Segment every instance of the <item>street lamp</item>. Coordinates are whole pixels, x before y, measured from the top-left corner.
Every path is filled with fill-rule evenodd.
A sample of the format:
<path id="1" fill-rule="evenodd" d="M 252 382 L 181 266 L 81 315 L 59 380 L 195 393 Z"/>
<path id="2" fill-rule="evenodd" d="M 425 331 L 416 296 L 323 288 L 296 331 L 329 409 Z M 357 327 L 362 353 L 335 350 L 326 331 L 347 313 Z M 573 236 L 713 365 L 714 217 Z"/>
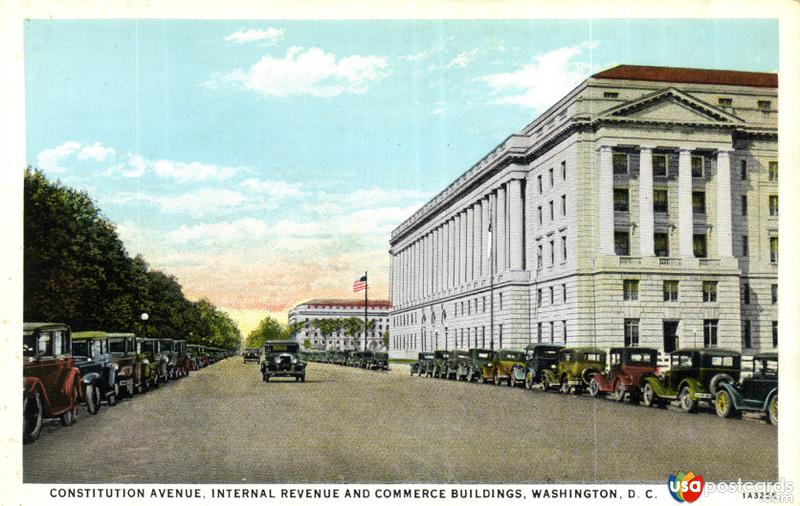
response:
<path id="1" fill-rule="evenodd" d="M 143 312 L 142 314 L 141 312 L 140 318 L 142 321 L 144 326 L 145 334 L 144 338 L 148 337 L 146 335 L 146 327 L 147 323 L 146 323 L 149 319 L 149 315 L 147 312 Z"/>

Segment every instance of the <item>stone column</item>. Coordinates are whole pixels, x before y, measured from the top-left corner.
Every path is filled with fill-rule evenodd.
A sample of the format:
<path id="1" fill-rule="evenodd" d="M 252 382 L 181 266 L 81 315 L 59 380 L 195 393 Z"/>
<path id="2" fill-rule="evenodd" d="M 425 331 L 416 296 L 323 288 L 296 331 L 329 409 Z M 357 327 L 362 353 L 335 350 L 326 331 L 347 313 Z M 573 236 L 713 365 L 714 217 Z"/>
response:
<path id="1" fill-rule="evenodd" d="M 509 267 L 510 270 L 522 270 L 523 266 L 523 246 L 522 242 L 523 232 L 522 228 L 523 218 L 521 184 L 521 180 L 514 179 L 509 182 L 509 256 L 510 260 Z"/>
<path id="2" fill-rule="evenodd" d="M 611 146 L 603 145 L 599 149 L 598 192 L 598 229 L 599 251 L 599 255 L 614 255 L 614 222 L 613 199 L 613 177 L 612 150 Z"/>
<path id="3" fill-rule="evenodd" d="M 679 151 L 678 197 L 678 206 L 679 250 L 681 256 L 686 257 L 690 257 L 694 256 L 693 249 L 693 219 L 692 196 L 691 157 L 691 148 L 681 147 Z"/>
<path id="4" fill-rule="evenodd" d="M 488 278 L 489 274 L 489 269 L 488 258 L 489 254 L 488 249 L 488 227 L 490 211 L 490 202 L 488 196 L 481 199 L 482 204 L 481 209 L 482 210 L 481 229 L 481 259 L 480 263 L 481 267 L 480 276 L 484 279 Z"/>
<path id="5" fill-rule="evenodd" d="M 466 252 L 467 250 L 467 213 L 462 211 L 460 214 L 461 218 L 459 248 L 459 263 L 458 282 L 460 286 L 465 282 L 465 272 L 467 260 Z"/>
<path id="6" fill-rule="evenodd" d="M 479 280 L 481 275 L 482 239 L 482 205 L 480 200 L 474 205 L 473 218 L 474 223 L 473 242 L 473 267 L 472 276 L 473 280 Z"/>
<path id="7" fill-rule="evenodd" d="M 506 232 L 506 191 L 504 186 L 500 186 L 497 190 L 496 204 L 497 208 L 496 215 L 497 219 L 493 224 L 493 229 L 497 241 L 496 248 L 497 266 L 496 273 L 503 273 L 506 269 Z"/>
<path id="8" fill-rule="evenodd" d="M 639 196 L 639 234 L 640 256 L 654 256 L 654 228 L 653 205 L 653 184 L 652 161 L 652 147 L 644 146 L 640 146 Z"/>
<path id="9" fill-rule="evenodd" d="M 464 238 L 462 226 L 462 214 L 460 213 L 455 217 L 454 259 L 453 286 L 455 289 L 461 285 L 461 273 L 463 261 L 462 259 L 463 249 L 463 238 Z"/>
<path id="10" fill-rule="evenodd" d="M 454 244 L 455 231 L 454 220 L 452 219 L 448 221 L 448 247 L 447 270 L 447 276 L 446 287 L 448 290 L 454 286 L 453 281 L 455 266 L 455 257 L 454 253 L 455 249 Z"/>
<path id="11" fill-rule="evenodd" d="M 717 233 L 718 256 L 723 257 L 729 257 L 733 255 L 732 250 L 732 220 L 731 197 L 730 149 L 719 149 L 717 159 L 716 181 L 717 199 L 717 222 L 715 226 Z"/>
<path id="12" fill-rule="evenodd" d="M 472 268 L 473 262 L 474 219 L 474 214 L 473 207 L 469 206 L 466 211 L 466 262 L 464 276 L 465 282 L 471 281 L 473 272 Z"/>

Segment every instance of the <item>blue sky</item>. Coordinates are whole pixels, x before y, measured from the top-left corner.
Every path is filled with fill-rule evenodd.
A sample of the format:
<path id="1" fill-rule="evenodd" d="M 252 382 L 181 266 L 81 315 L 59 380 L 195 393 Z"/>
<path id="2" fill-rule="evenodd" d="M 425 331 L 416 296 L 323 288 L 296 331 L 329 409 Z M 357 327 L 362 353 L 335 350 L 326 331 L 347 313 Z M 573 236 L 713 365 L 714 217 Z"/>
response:
<path id="1" fill-rule="evenodd" d="M 375 296 L 388 294 L 388 237 L 391 229 L 505 138 L 515 132 L 592 73 L 620 63 L 764 71 L 778 70 L 778 22 L 769 20 L 291 21 L 221 21 L 129 20 L 65 21 L 33 20 L 25 24 L 27 162 L 71 186 L 87 190 L 116 225 L 130 253 L 143 253 L 153 266 L 177 275 L 189 297 L 207 297 L 231 313 L 245 331 L 266 313 L 284 320 L 287 308 L 312 297 L 347 296 L 352 280 L 368 268 Z"/>

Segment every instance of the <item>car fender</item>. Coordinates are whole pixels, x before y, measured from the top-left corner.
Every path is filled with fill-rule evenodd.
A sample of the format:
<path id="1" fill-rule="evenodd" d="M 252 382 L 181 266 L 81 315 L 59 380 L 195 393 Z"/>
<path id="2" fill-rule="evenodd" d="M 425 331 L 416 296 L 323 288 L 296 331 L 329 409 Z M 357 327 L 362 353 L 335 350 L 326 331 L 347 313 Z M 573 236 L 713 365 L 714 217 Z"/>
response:
<path id="1" fill-rule="evenodd" d="M 741 393 L 729 383 L 721 383 L 718 389 L 718 392 L 724 390 L 728 393 L 734 408 L 739 409 L 742 402 Z"/>
<path id="2" fill-rule="evenodd" d="M 511 369 L 511 375 L 517 380 L 524 380 L 526 376 L 525 368 L 522 366 L 518 365 L 514 365 Z"/>
<path id="3" fill-rule="evenodd" d="M 765 401 L 763 405 L 762 410 L 766 412 L 768 409 L 769 404 L 774 396 L 778 394 L 778 387 L 776 387 L 769 392 L 765 399 Z"/>
<path id="4" fill-rule="evenodd" d="M 671 397 L 671 395 L 668 395 L 667 391 L 660 379 L 654 376 L 650 376 L 643 378 L 642 385 L 643 388 L 645 384 L 650 384 L 651 387 L 656 396 L 661 397 Z"/>
<path id="5" fill-rule="evenodd" d="M 548 383 L 554 384 L 559 383 L 558 378 L 557 380 L 556 372 L 550 369 L 544 369 L 541 373 L 542 378 L 540 379 L 547 379 Z"/>
<path id="6" fill-rule="evenodd" d="M 96 372 L 92 372 L 85 375 L 81 378 L 84 385 L 94 384 L 97 383 L 100 378 L 100 374 Z"/>
<path id="7" fill-rule="evenodd" d="M 703 386 L 700 382 L 693 378 L 687 378 L 682 381 L 677 390 L 678 394 L 685 387 L 689 387 L 690 398 L 693 400 L 697 400 L 695 398 L 696 393 L 704 393 L 705 390 Z"/>
<path id="8" fill-rule="evenodd" d="M 83 398 L 85 395 L 80 373 L 79 369 L 75 367 L 71 367 L 67 373 L 62 392 L 65 396 L 69 396 L 75 386 L 77 386 L 79 391 L 78 392 L 79 397 Z M 77 402 L 77 399 L 73 399 L 72 402 Z M 73 407 L 71 403 L 69 407 Z"/>

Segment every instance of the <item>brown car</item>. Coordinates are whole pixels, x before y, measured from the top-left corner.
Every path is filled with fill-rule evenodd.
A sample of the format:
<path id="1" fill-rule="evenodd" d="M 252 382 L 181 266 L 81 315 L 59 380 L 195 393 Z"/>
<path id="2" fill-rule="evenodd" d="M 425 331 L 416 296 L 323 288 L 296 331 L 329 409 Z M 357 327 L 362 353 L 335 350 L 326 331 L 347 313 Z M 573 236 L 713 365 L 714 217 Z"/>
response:
<path id="1" fill-rule="evenodd" d="M 592 377 L 589 386 L 589 392 L 592 397 L 597 397 L 614 391 L 617 401 L 622 402 L 627 394 L 632 402 L 637 402 L 640 396 L 644 377 L 658 375 L 657 361 L 659 352 L 655 349 L 649 348 L 628 347 L 630 348 L 612 348 L 609 353 L 610 366 L 607 371 L 595 373 Z"/>
<path id="2" fill-rule="evenodd" d="M 73 425 L 78 411 L 79 402 L 83 397 L 80 373 L 71 352 L 71 336 L 69 327 L 65 324 L 53 323 L 24 323 L 23 328 L 23 443 L 30 443 L 37 439 L 41 431 L 43 419 L 60 417 L 63 425 Z"/>

